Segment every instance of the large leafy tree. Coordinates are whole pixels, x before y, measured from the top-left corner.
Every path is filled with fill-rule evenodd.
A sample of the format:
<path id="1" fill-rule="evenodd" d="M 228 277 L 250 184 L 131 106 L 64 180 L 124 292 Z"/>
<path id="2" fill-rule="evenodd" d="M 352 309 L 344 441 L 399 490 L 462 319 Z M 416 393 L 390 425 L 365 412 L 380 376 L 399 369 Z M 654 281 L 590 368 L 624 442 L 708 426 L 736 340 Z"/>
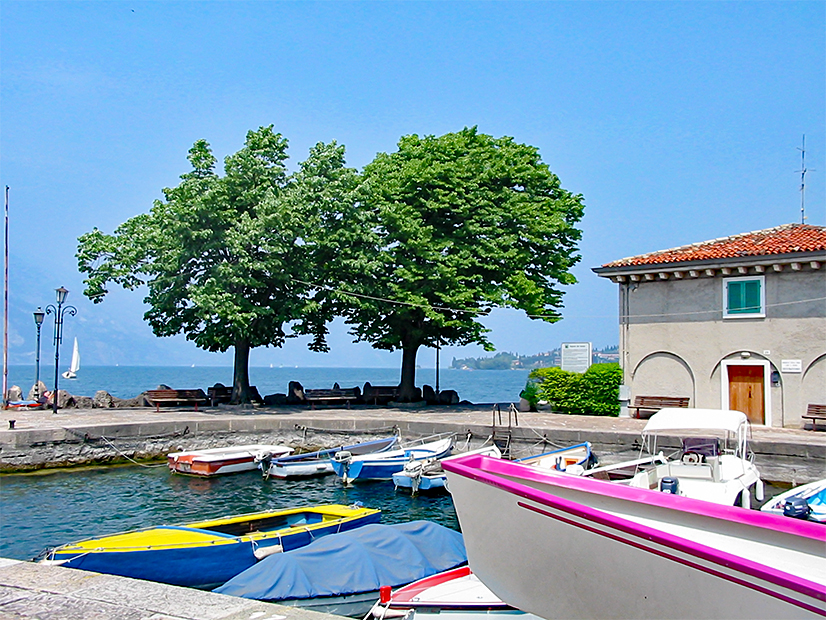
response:
<path id="1" fill-rule="evenodd" d="M 299 334 L 312 334 L 310 349 L 326 351 L 326 326 L 334 310 L 333 298 L 310 284 L 321 279 L 319 256 L 329 255 L 329 244 L 348 235 L 342 230 L 340 213 L 353 203 L 359 175 L 344 166 L 344 150 L 342 146 L 317 144 L 293 176 L 286 173 L 287 141 L 270 126 L 248 132 L 243 149 L 225 159 L 223 177 L 214 172 L 216 161 L 206 141 L 197 141 L 188 154 L 192 170 L 182 176 L 178 187 L 163 189 L 164 199 L 156 201 L 150 212 L 129 219 L 110 236 L 96 229 L 80 237 L 77 255 L 80 271 L 87 274 L 85 294 L 95 302 L 101 302 L 111 282 L 131 290 L 146 284 L 148 310 L 145 317 L 158 337 L 183 333 L 199 347 L 213 352 L 234 349 L 233 403 L 249 400 L 248 356 L 252 347 L 282 345 L 286 338 Z"/>
<path id="2" fill-rule="evenodd" d="M 523 310 L 531 317 L 551 322 L 559 320 L 563 294 L 561 286 L 576 283 L 569 269 L 578 262 L 577 243 L 582 233 L 576 226 L 583 214 L 583 198 L 561 188 L 558 179 L 541 160 L 538 150 L 507 137 L 497 138 L 467 128 L 439 137 L 403 136 L 395 153 L 378 155 L 363 171 L 362 208 L 372 219 L 358 248 L 346 252 L 359 267 L 341 289 L 350 293 L 344 314 L 357 340 L 368 341 L 377 349 L 402 350 L 401 399 L 414 398 L 416 355 L 421 346 L 481 344 L 489 351 L 493 348 L 481 319 L 495 307 L 511 307 Z"/>

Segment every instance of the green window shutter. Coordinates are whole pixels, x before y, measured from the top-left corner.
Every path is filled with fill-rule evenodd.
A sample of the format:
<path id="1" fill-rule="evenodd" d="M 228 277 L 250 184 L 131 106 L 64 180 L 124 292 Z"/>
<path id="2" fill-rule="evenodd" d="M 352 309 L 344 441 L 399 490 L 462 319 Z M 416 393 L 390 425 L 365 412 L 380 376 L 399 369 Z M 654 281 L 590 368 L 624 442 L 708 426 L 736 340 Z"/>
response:
<path id="1" fill-rule="evenodd" d="M 727 288 L 727 314 L 753 314 L 762 312 L 761 301 L 761 282 L 758 280 L 747 280 L 741 281 L 729 282 Z"/>

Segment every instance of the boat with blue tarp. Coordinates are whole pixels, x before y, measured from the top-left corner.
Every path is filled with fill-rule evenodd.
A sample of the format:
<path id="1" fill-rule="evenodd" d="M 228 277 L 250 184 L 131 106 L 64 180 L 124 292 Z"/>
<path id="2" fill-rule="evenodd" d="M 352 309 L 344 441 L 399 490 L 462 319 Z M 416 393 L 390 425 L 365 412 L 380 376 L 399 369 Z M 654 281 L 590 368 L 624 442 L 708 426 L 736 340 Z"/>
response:
<path id="1" fill-rule="evenodd" d="M 213 589 L 272 554 L 303 547 L 317 538 L 380 522 L 381 511 L 356 505 L 349 506 L 329 504 L 315 507 L 296 508 L 234 516 L 179 525 L 167 525 L 92 538 L 46 550 L 37 561 L 90 571 L 201 589 Z"/>
<path id="2" fill-rule="evenodd" d="M 235 577 L 214 591 L 223 594 L 271 602 L 353 617 L 364 617 L 379 598 L 379 588 L 401 586 L 466 563 L 467 559 L 462 534 L 453 530 L 429 521 L 420 520 L 392 525 L 373 524 L 351 531 L 326 537 L 297 550 L 271 556 Z"/>

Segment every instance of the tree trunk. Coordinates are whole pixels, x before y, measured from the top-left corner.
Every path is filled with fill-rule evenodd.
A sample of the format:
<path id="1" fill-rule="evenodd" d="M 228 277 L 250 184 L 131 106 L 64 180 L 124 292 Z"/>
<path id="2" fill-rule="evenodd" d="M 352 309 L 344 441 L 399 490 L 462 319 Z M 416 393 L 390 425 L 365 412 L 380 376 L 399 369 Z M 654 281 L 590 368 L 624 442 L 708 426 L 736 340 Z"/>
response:
<path id="1" fill-rule="evenodd" d="M 418 344 L 405 344 L 402 349 L 403 353 L 400 386 L 400 394 L 399 398 L 401 402 L 412 402 L 419 399 L 415 385 L 416 361 L 417 351 L 420 345 Z"/>
<path id="2" fill-rule="evenodd" d="M 248 370 L 250 347 L 248 341 L 238 338 L 234 348 L 234 360 L 233 389 L 230 404 L 250 403 L 249 374 Z"/>

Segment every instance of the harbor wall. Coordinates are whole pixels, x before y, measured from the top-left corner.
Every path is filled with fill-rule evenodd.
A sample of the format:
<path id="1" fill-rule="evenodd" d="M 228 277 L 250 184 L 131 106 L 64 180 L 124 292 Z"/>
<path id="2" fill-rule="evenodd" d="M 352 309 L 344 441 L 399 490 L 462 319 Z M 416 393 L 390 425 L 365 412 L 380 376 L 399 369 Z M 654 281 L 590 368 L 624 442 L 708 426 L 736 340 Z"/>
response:
<path id="1" fill-rule="evenodd" d="M 509 441 L 510 458 L 518 458 L 588 441 L 603 465 L 638 457 L 640 452 L 640 432 L 636 429 L 603 429 L 571 424 L 566 428 L 551 428 L 523 420 L 522 425 L 500 426 L 482 422 L 489 414 L 472 416 L 460 421 L 442 421 L 426 417 L 384 415 L 371 417 L 344 416 L 334 412 L 326 415 L 253 415 L 171 419 L 65 426 L 58 428 L 21 428 L 0 431 L 0 472 L 7 473 L 30 471 L 47 468 L 86 466 L 158 460 L 175 451 L 252 444 L 286 444 L 299 451 L 309 451 L 365 441 L 397 432 L 406 440 L 444 433 L 456 433 L 456 451 L 477 448 L 494 437 L 500 445 Z M 826 465 L 826 442 L 817 434 L 810 434 L 815 441 L 809 441 L 807 435 L 755 437 L 750 444 L 755 455 L 755 463 L 766 481 L 795 485 L 823 478 Z M 658 446 L 667 454 L 680 446 L 675 439 Z"/>

